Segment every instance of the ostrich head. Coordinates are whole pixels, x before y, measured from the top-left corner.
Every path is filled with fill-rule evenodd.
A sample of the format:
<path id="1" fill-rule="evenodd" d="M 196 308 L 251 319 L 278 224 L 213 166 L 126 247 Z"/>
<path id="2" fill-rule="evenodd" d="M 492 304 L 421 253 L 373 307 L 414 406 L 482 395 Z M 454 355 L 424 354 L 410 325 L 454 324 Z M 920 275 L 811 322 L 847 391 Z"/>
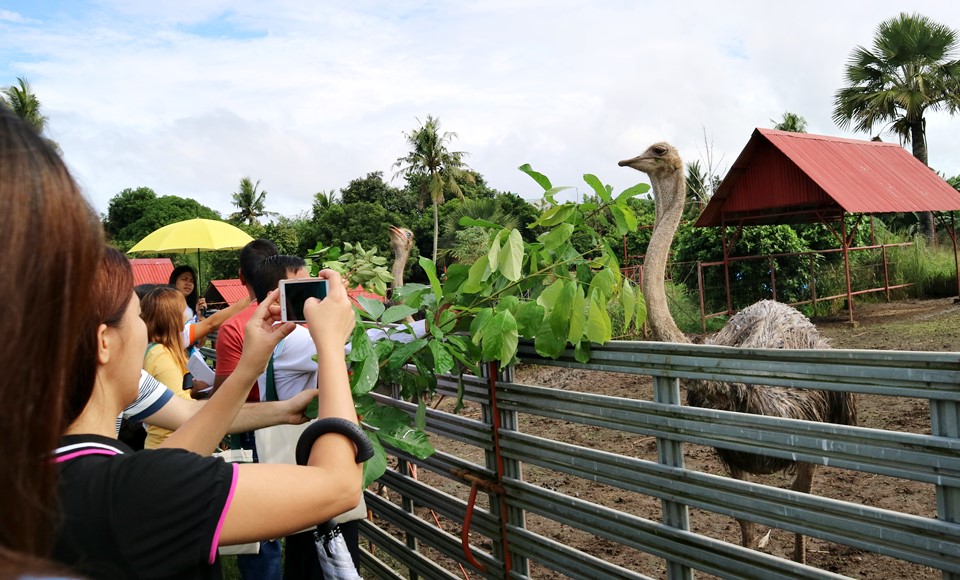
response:
<path id="1" fill-rule="evenodd" d="M 656 175 L 672 175 L 676 172 L 682 172 L 682 161 L 676 149 L 666 142 L 660 142 L 652 145 L 642 154 L 634 158 L 620 161 L 617 165 L 629 167 L 648 174 L 652 178 Z"/>
<path id="2" fill-rule="evenodd" d="M 663 141 L 652 145 L 639 156 L 619 162 L 619 166 L 631 167 L 648 175 L 652 183 L 656 214 L 654 226 L 644 261 L 643 291 L 647 306 L 649 325 L 655 340 L 669 342 L 690 342 L 676 325 L 669 311 L 664 284 L 665 269 L 669 256 L 671 245 L 682 215 L 686 191 L 683 163 L 676 148 Z"/>
<path id="3" fill-rule="evenodd" d="M 410 252 L 414 244 L 414 239 L 413 232 L 408 229 L 390 225 L 389 230 L 390 244 L 395 256 L 391 272 L 395 280 L 391 285 L 394 289 L 403 285 L 403 275 Z"/>

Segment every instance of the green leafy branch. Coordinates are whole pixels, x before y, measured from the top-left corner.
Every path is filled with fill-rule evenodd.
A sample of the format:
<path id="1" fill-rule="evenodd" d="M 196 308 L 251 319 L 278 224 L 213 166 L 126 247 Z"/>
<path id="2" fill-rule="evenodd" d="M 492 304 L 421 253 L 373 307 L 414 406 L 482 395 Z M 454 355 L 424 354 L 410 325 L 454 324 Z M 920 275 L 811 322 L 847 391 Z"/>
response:
<path id="1" fill-rule="evenodd" d="M 572 345 L 576 359 L 585 362 L 589 359 L 591 344 L 611 341 L 612 326 L 607 307 L 617 302 L 624 311 L 626 329 L 632 324 L 638 329 L 646 319 L 646 307 L 641 292 L 620 274 L 618 256 L 592 224 L 601 216 L 622 235 L 637 230 L 637 219 L 627 200 L 650 189 L 644 183 L 615 194 L 594 175 L 584 175 L 584 180 L 596 193 L 596 199 L 587 203 L 558 202 L 555 196 L 567 187 L 553 187 L 548 178 L 525 165 L 520 168 L 544 188 L 545 210 L 531 226 L 546 229 L 533 243 L 524 241 L 518 229 L 508 229 L 489 221 L 464 217 L 459 225 L 484 228 L 488 231 L 489 250 L 471 265 L 452 264 L 441 278 L 432 260 L 423 257 L 418 261 L 430 284 L 409 284 L 397 289 L 391 308 L 378 301 L 359 297 L 358 322 L 347 359 L 351 366 L 351 386 L 359 416 L 375 446 L 376 456 L 365 465 L 365 484 L 373 482 L 386 468 L 385 444 L 424 459 L 434 452 L 425 431 L 427 400 L 435 393 L 438 374 L 479 374 L 480 363 L 494 361 L 504 366 L 515 361 L 520 338 L 532 339 L 537 353 L 554 358 Z M 413 418 L 400 409 L 378 405 L 371 393 L 378 385 L 399 385 L 401 398 L 418 404 Z M 427 333 L 416 338 L 407 318 L 416 313 L 423 314 Z M 371 340 L 370 329 L 392 340 Z M 350 272 L 350 260 L 339 260 Z M 462 407 L 462 386 L 456 408 Z M 371 265 L 377 262 L 364 256 Z"/>

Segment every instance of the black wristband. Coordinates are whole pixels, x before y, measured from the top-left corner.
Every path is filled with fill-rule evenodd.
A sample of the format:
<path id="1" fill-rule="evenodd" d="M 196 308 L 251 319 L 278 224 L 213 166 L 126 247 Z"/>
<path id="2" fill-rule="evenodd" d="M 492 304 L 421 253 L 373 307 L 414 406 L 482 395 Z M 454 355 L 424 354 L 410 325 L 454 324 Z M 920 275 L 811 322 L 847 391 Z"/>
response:
<path id="1" fill-rule="evenodd" d="M 310 424 L 299 437 L 296 448 L 296 460 L 298 465 L 306 465 L 314 442 L 321 436 L 328 433 L 336 433 L 346 436 L 355 444 L 357 451 L 355 459 L 357 463 L 362 463 L 374 456 L 374 450 L 372 444 L 360 427 L 354 423 L 345 419 L 337 417 L 328 417 L 316 421 Z"/>

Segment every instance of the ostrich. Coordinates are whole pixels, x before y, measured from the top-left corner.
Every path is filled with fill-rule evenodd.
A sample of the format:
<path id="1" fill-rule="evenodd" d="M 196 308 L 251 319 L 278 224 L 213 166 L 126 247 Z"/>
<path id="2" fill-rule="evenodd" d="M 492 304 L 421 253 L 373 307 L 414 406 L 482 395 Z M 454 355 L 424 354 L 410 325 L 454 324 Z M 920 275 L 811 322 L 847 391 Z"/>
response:
<path id="1" fill-rule="evenodd" d="M 389 230 L 390 245 L 394 253 L 395 258 L 391 268 L 391 273 L 393 277 L 393 281 L 390 286 L 391 292 L 391 297 L 394 290 L 403 286 L 404 272 L 414 241 L 413 232 L 408 229 L 390 225 Z"/>
<path id="2" fill-rule="evenodd" d="M 643 292 L 647 305 L 648 323 L 655 341 L 691 343 L 676 325 L 669 311 L 664 286 L 665 269 L 670 247 L 682 214 L 686 190 L 682 160 L 674 146 L 661 142 L 650 146 L 642 155 L 618 163 L 648 174 L 652 182 L 656 216 L 644 263 Z M 851 394 L 845 393 L 707 381 L 692 381 L 687 386 L 687 403 L 692 406 L 776 417 L 850 425 L 856 424 L 855 400 Z M 731 318 L 721 331 L 706 340 L 707 344 L 749 348 L 795 349 L 800 348 L 829 348 L 828 342 L 805 316 L 792 307 L 771 300 L 764 300 L 749 306 Z M 748 474 L 767 474 L 783 471 L 796 473 L 791 490 L 810 493 L 816 465 L 722 449 L 715 449 L 732 478 L 746 480 Z M 738 519 L 743 546 L 753 547 L 756 536 L 756 523 Z M 796 534 L 793 558 L 800 563 L 805 561 L 805 543 L 802 535 Z M 769 533 L 759 543 L 765 546 Z"/>

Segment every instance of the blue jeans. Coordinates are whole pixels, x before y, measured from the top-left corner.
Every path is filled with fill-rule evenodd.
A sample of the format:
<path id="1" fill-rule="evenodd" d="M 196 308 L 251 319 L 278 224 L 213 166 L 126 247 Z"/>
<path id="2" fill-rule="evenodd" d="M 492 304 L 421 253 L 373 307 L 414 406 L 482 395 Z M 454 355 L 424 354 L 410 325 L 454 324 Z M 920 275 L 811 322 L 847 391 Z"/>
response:
<path id="1" fill-rule="evenodd" d="M 281 544 L 279 540 L 261 541 L 259 555 L 237 555 L 237 566 L 243 580 L 282 580 L 281 551 Z"/>

